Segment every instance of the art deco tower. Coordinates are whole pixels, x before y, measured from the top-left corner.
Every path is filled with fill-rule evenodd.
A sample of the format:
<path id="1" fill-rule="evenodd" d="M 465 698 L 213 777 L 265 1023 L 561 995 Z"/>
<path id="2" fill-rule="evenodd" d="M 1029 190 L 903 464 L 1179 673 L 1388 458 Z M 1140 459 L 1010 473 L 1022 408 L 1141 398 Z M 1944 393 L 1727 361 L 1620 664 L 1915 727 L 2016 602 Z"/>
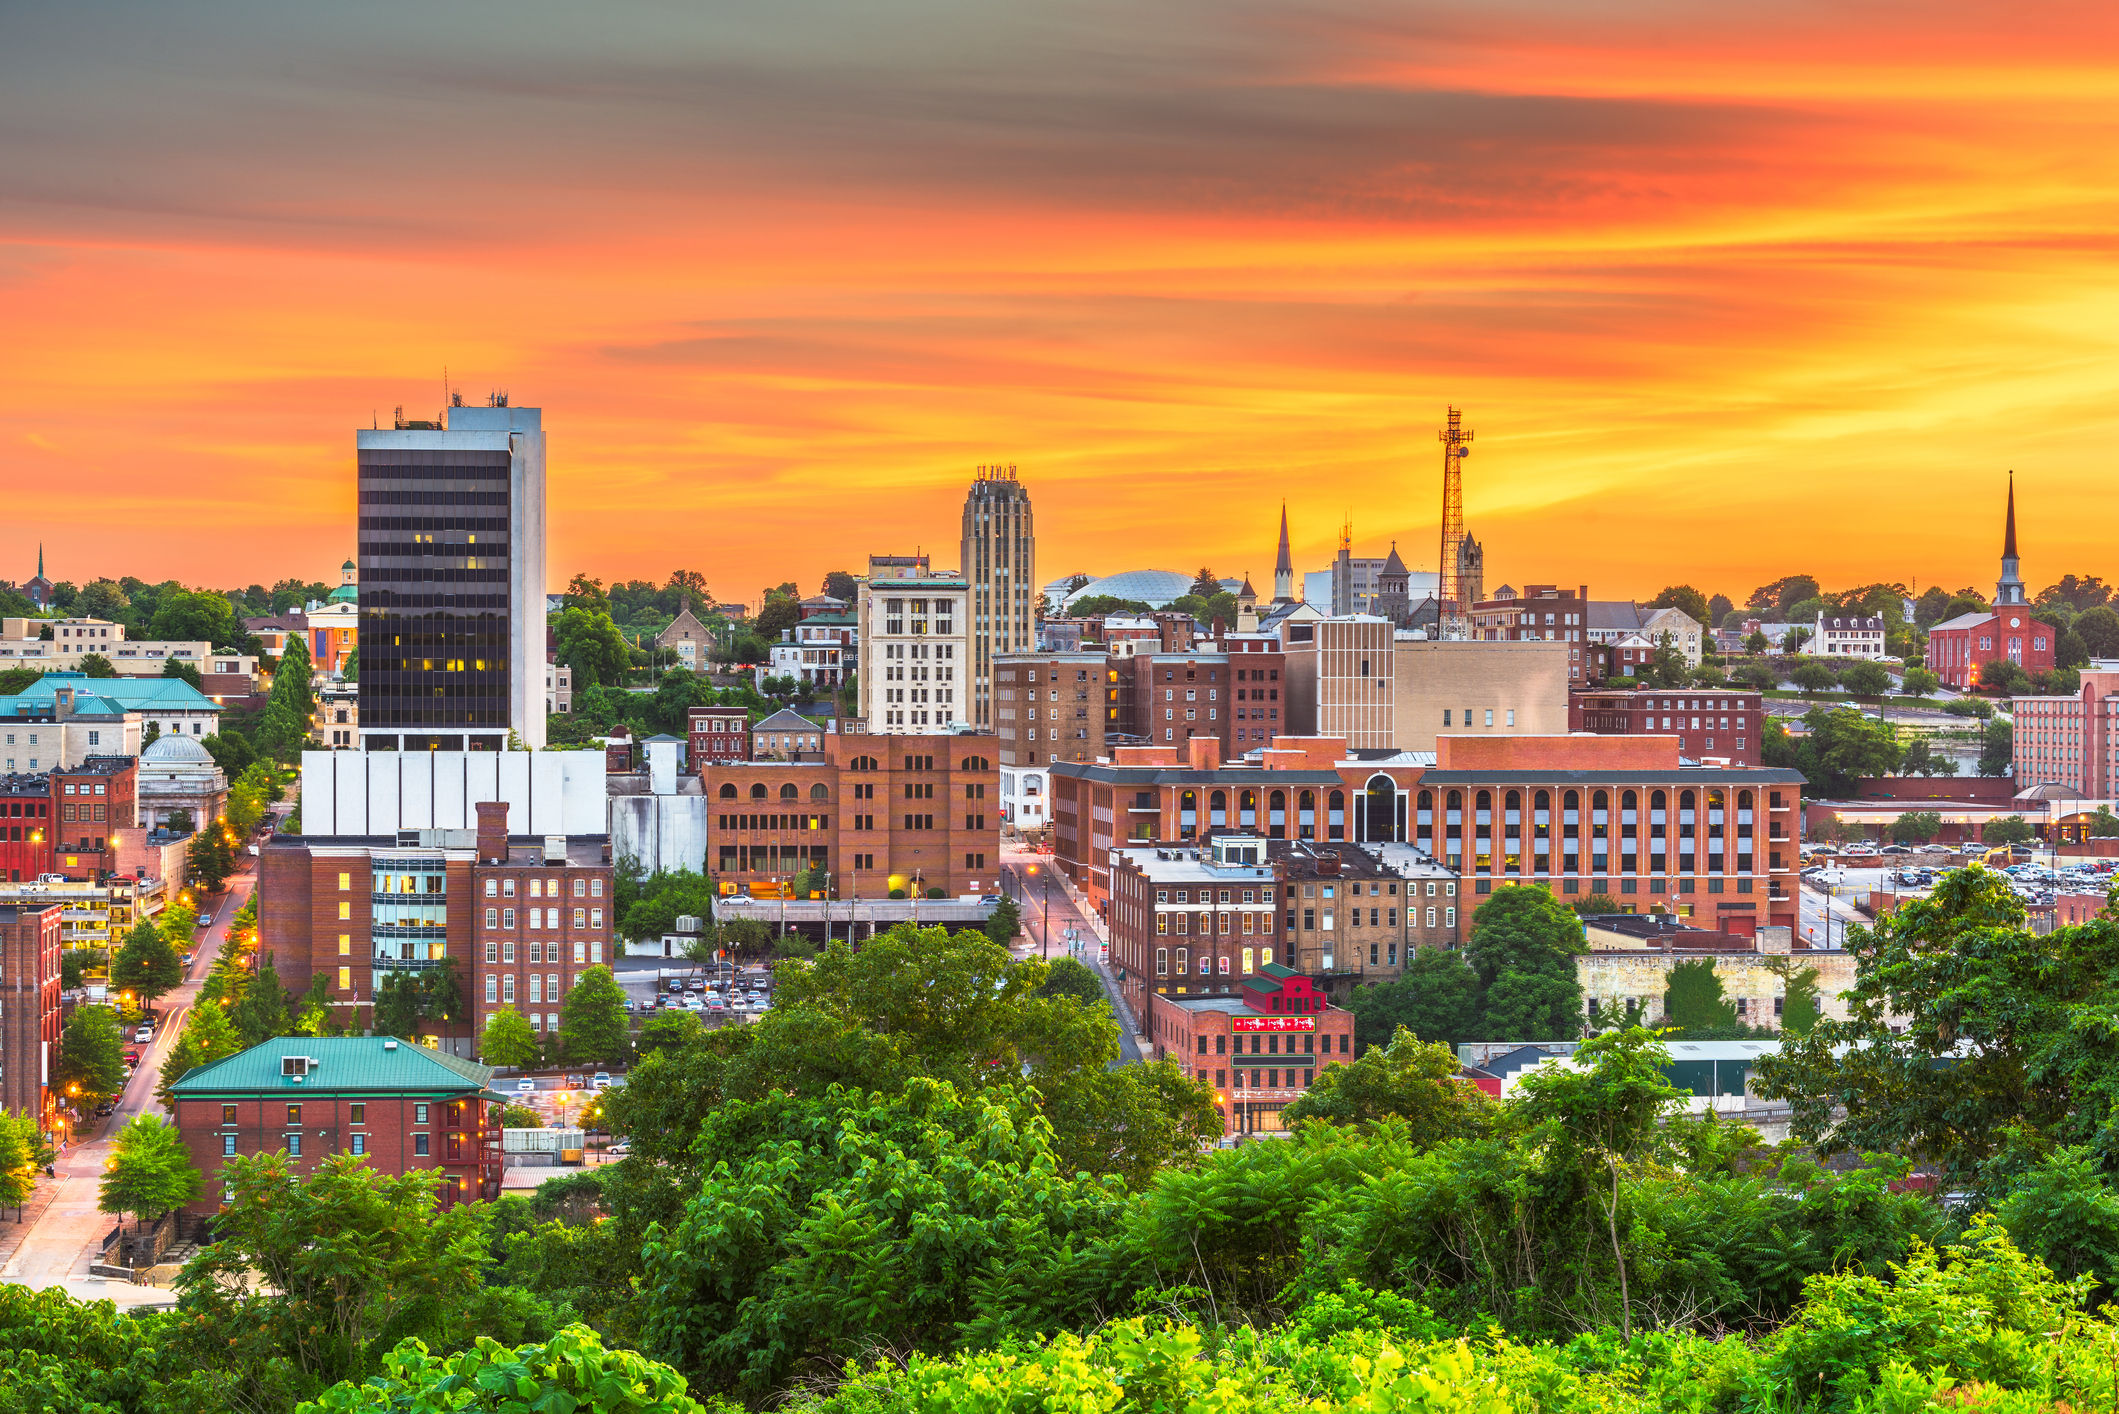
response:
<path id="1" fill-rule="evenodd" d="M 961 548 L 962 573 L 969 589 L 971 642 L 971 724 L 985 729 L 992 726 L 993 659 L 998 655 L 1034 651 L 1037 637 L 1032 603 L 1039 591 L 1036 577 L 1034 523 L 1031 500 L 1013 465 L 980 466 L 964 503 Z"/>

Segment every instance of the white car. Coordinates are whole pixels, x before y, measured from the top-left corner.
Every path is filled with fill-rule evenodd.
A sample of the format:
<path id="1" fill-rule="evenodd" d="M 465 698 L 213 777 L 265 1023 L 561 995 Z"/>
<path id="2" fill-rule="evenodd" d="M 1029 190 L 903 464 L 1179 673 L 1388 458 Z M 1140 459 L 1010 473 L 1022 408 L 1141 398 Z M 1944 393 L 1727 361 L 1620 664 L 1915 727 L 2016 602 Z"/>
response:
<path id="1" fill-rule="evenodd" d="M 151 1042 L 154 1034 L 151 1026 L 143 1025 L 137 1029 L 133 1037 L 134 1044 L 145 1044 Z"/>
<path id="2" fill-rule="evenodd" d="M 517 1094 L 530 1094 L 535 1093 L 537 1089 L 536 1082 L 529 1078 L 522 1078 L 517 1081 L 515 1089 Z"/>

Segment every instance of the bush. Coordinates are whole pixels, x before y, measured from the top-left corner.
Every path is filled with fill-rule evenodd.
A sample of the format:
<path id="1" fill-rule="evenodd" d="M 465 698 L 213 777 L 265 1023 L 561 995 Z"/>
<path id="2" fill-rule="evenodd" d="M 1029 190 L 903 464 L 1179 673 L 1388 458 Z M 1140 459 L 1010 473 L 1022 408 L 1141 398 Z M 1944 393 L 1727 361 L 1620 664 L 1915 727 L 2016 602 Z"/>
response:
<path id="1" fill-rule="evenodd" d="M 1991 703 L 1982 699 L 1969 697 L 1962 697 L 1943 702 L 1940 709 L 1946 714 L 1963 717 L 1976 718 L 1984 720 L 1993 716 L 1994 709 Z"/>

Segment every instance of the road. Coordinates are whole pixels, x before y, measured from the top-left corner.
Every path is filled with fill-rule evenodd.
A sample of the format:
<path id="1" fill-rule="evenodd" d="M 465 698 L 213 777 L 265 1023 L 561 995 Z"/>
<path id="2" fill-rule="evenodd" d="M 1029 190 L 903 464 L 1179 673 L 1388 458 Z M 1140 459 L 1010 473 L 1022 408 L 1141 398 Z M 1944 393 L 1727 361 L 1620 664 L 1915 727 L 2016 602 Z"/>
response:
<path id="1" fill-rule="evenodd" d="M 1017 899 L 1027 946 L 1020 949 L 1024 956 L 1067 957 L 1066 929 L 1079 928 L 1083 948 L 1076 958 L 1096 973 L 1103 984 L 1107 1003 L 1119 1022 L 1121 1063 L 1132 1064 L 1143 1060 L 1136 1020 L 1121 998 L 1109 967 L 1098 959 L 1098 942 L 1104 935 L 1087 910 L 1078 906 L 1067 891 L 1052 857 L 1004 845 L 1001 860 L 1010 895 Z"/>
<path id="2" fill-rule="evenodd" d="M 112 1138 L 128 1119 L 150 1110 L 162 1112 L 155 1095 L 161 1065 L 173 1046 L 203 980 L 227 934 L 228 922 L 243 906 L 255 885 L 254 872 L 232 877 L 223 893 L 212 896 L 199 912 L 214 919 L 212 927 L 194 933 L 193 963 L 181 985 L 160 1002 L 160 1019 L 153 1042 L 143 1049 L 141 1061 L 119 1099 L 117 1110 L 85 1139 L 64 1147 L 54 1166 L 57 1178 L 41 1180 L 57 1187 L 54 1198 L 6 1266 L 0 1269 L 0 1281 L 38 1288 L 61 1286 L 76 1298 L 112 1300 L 121 1307 L 170 1301 L 169 1291 L 90 1275 L 87 1268 L 98 1254 L 96 1246 L 117 1220 L 97 1211 L 98 1179 L 105 1168 Z M 255 860 L 245 855 L 241 865 L 254 870 Z"/>

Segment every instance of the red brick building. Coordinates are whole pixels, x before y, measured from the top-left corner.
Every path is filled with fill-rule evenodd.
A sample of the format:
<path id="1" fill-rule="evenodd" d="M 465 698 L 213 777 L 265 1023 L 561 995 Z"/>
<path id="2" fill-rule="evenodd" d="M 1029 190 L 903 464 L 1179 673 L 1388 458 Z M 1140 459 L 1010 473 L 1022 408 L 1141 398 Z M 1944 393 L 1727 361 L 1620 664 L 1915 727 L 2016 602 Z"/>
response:
<path id="1" fill-rule="evenodd" d="M 1440 736 L 1432 766 L 1410 753 L 1349 750 L 1340 737 L 1282 738 L 1257 756 L 1258 766 L 1223 767 L 1211 742 L 1195 738 L 1187 758 L 1158 747 L 1118 747 L 1109 762 L 1052 766 L 1054 860 L 1099 909 L 1110 901 L 1112 850 L 1131 844 L 1198 840 L 1218 829 L 1257 829 L 1270 838 L 1413 845 L 1457 877 L 1464 924 L 1496 883 L 1543 883 L 1562 896 L 1605 892 L 1645 912 L 1658 905 L 1680 916 L 1698 915 L 1731 932 L 1794 923 L 1801 777 L 1793 771 L 1684 761 L 1674 735 Z"/>
<path id="2" fill-rule="evenodd" d="M 372 1006 L 385 976 L 418 978 L 444 968 L 452 972 L 462 1006 L 454 1017 L 433 1017 L 421 1038 L 466 1054 L 493 1013 L 512 1005 L 543 1033 L 556 1029 L 563 999 L 587 968 L 614 960 L 613 876 L 605 837 L 509 837 L 503 802 L 478 803 L 479 831 L 407 831 L 408 839 L 279 835 L 263 849 L 260 870 L 260 939 L 286 985 L 299 993 L 319 974 L 326 978 L 331 1002 L 351 1017 Z"/>
<path id="3" fill-rule="evenodd" d="M 895 890 L 923 894 L 938 888 L 947 896 L 996 892 L 1000 881 L 998 738 L 984 734 L 884 734 L 824 733 L 820 760 L 709 763 L 700 774 L 709 805 L 709 868 L 724 886 L 785 883 L 811 864 L 827 871 L 837 898 L 883 898 Z"/>
<path id="4" fill-rule="evenodd" d="M 1314 1085 L 1317 1074 L 1325 1067 L 1352 1061 L 1353 1014 L 1330 1006 L 1310 979 L 1274 963 L 1231 994 L 1216 996 L 1149 996 L 1146 1023 L 1157 1058 L 1175 1058 L 1194 1078 L 1213 1085 L 1227 1134 L 1280 1133 L 1283 1107 Z"/>
<path id="5" fill-rule="evenodd" d="M 441 1206 L 499 1197 L 502 1163 L 496 1111 L 503 1098 L 488 1090 L 491 1068 L 410 1043 L 382 1037 L 333 1038 L 285 1036 L 193 1069 L 172 1086 L 175 1123 L 196 1167 L 207 1179 L 205 1190 L 188 1212 L 213 1213 L 226 1199 L 220 1171 L 229 1158 L 286 1151 L 297 1174 L 308 1174 L 329 1154 L 361 1155 L 376 1171 L 393 1176 L 422 1170 L 439 1172 Z"/>
<path id="6" fill-rule="evenodd" d="M 58 904 L 0 905 L 0 1109 L 37 1117 L 49 1130 L 57 1106 L 49 1087 L 61 1032 L 60 990 L 63 911 Z"/>
<path id="7" fill-rule="evenodd" d="M 1492 598 L 1473 603 L 1468 612 L 1471 639 L 1485 641 L 1548 640 L 1570 644 L 1570 684 L 1578 686 L 1587 683 L 1588 599 L 1586 584 L 1571 592 L 1552 585 L 1533 585 L 1518 592 L 1504 585 Z"/>
<path id="8" fill-rule="evenodd" d="M 688 747 L 687 764 L 696 773 L 708 762 L 737 762 L 750 760 L 751 741 L 747 711 L 741 707 L 717 707 L 689 708 L 687 729 Z"/>
<path id="9" fill-rule="evenodd" d="M 137 758 L 125 756 L 88 756 L 78 766 L 50 772 L 53 831 L 53 871 L 75 879 L 97 879 L 116 867 L 117 843 L 114 837 L 118 830 L 133 828 L 136 822 Z"/>
<path id="10" fill-rule="evenodd" d="M 1613 735 L 1675 735 L 1680 756 L 1691 759 L 1711 757 L 1749 766 L 1759 766 L 1763 710 L 1760 693 L 1724 690 L 1635 689 L 1579 690 L 1569 694 L 1569 731 Z"/>
<path id="11" fill-rule="evenodd" d="M 2011 661 L 2030 674 L 2053 669 L 2057 636 L 2052 626 L 2033 617 L 2019 569 L 2012 476 L 2007 501 L 2001 570 L 1991 611 L 1962 615 L 1930 628 L 1925 663 L 1946 684 L 1964 691 L 1978 687 L 1982 668 L 1999 661 Z"/>
<path id="12" fill-rule="evenodd" d="M 0 777 L 0 878 L 12 883 L 32 880 L 52 870 L 53 842 L 51 791 L 49 775 L 9 773 Z"/>

